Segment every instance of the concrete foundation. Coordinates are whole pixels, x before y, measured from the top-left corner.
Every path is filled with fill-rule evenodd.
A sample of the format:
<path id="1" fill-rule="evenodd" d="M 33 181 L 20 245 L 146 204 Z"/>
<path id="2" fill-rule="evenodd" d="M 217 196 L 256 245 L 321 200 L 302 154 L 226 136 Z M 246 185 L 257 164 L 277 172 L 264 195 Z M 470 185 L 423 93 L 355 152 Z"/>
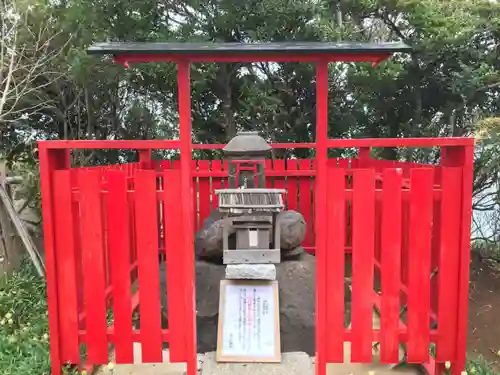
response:
<path id="1" fill-rule="evenodd" d="M 198 375 L 315 375 L 315 358 L 303 352 L 294 352 L 282 353 L 282 363 L 217 363 L 215 352 L 198 355 Z M 106 366 L 102 366 L 96 373 L 100 375 L 186 375 L 186 365 L 182 363 L 170 363 L 168 349 L 164 349 L 163 362 L 156 364 L 141 364 L 141 348 L 140 344 L 134 343 L 134 364 L 126 365 L 117 365 L 111 370 Z M 350 363 L 350 342 L 345 342 L 344 347 L 344 363 L 334 364 L 327 364 L 327 375 L 386 375 L 421 374 L 422 372 L 414 366 L 410 365 L 393 370 L 390 365 L 380 364 L 377 351 L 373 351 L 373 364 L 358 364 Z M 114 362 L 113 353 L 111 353 L 110 362 Z"/>

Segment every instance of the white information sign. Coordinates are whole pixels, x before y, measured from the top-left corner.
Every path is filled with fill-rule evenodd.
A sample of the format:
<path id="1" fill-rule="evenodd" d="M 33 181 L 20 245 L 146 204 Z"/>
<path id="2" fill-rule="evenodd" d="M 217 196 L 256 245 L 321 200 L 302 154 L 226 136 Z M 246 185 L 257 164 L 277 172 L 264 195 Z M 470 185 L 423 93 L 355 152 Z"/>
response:
<path id="1" fill-rule="evenodd" d="M 221 285 L 217 360 L 224 362 L 280 362 L 280 352 L 279 321 L 278 290 L 276 281 L 230 280 L 222 280 Z"/>

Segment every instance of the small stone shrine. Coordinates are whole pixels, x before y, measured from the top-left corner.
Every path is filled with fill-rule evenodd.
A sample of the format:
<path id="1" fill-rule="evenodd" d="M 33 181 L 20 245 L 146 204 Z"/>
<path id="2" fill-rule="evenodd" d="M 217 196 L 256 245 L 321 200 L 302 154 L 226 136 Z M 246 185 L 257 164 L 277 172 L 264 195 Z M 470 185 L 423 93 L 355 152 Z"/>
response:
<path id="1" fill-rule="evenodd" d="M 272 264 L 279 263 L 279 259 L 291 259 L 305 252 L 300 245 L 305 238 L 306 224 L 302 215 L 295 211 L 286 211 L 283 202 L 283 196 L 287 190 L 265 188 L 265 160 L 271 149 L 270 145 L 255 132 L 240 132 L 222 149 L 228 161 L 228 188 L 216 191 L 220 206 L 203 223 L 201 231 L 196 235 L 196 249 L 198 258 L 214 262 L 220 261 L 225 264 L 248 263 L 267 263 Z M 240 262 L 235 259 L 247 256 L 246 262 Z M 232 253 L 233 249 L 239 249 L 237 253 Z M 260 257 L 258 262 L 256 257 Z"/>

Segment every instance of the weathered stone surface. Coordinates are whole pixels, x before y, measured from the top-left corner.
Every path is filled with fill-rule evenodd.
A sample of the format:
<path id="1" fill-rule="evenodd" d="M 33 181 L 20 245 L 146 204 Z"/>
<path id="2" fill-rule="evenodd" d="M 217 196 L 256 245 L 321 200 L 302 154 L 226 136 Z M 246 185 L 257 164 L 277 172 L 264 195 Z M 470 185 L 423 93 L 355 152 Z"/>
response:
<path id="1" fill-rule="evenodd" d="M 267 280 L 276 280 L 276 269 L 275 265 L 271 264 L 237 264 L 233 265 L 226 265 L 225 275 L 226 279 L 244 279 Z"/>
<path id="2" fill-rule="evenodd" d="M 203 363 L 201 373 L 204 375 L 314 375 L 314 370 L 311 359 L 306 353 L 282 353 L 282 363 L 217 363 L 215 353 L 206 353 Z"/>
<path id="3" fill-rule="evenodd" d="M 226 225 L 225 214 L 218 211 L 215 211 L 203 221 L 201 230 L 195 235 L 195 251 L 197 259 L 217 260 L 217 263 L 222 263 L 223 248 L 223 227 Z M 229 225 L 228 230 L 229 235 L 233 235 L 234 229 Z M 230 246 L 232 246 L 235 238 L 230 238 Z"/>
<path id="4" fill-rule="evenodd" d="M 305 238 L 307 225 L 305 220 L 299 212 L 291 210 L 292 211 L 284 211 L 278 214 L 276 221 L 280 228 L 280 245 L 281 249 L 286 250 L 290 250 L 294 249 L 300 245 Z"/>
<path id="5" fill-rule="evenodd" d="M 279 284 L 280 304 L 280 314 L 281 344 L 283 352 L 305 352 L 313 356 L 315 344 L 315 257 L 305 254 L 297 260 L 283 262 L 276 265 L 277 279 Z M 219 295 L 220 280 L 225 278 L 225 265 L 197 261 L 196 266 L 196 300 L 197 316 L 198 352 L 202 353 L 216 351 Z M 165 295 L 165 282 L 163 276 L 162 285 L 162 295 Z M 162 274 L 166 271 L 162 263 Z"/>
<path id="6" fill-rule="evenodd" d="M 242 263 L 249 264 L 272 263 L 280 263 L 281 257 L 281 251 L 278 249 L 271 249 L 261 250 L 253 249 L 249 250 L 247 249 L 243 250 L 240 249 L 236 250 L 224 250 L 223 255 L 223 264 L 238 264 Z"/>

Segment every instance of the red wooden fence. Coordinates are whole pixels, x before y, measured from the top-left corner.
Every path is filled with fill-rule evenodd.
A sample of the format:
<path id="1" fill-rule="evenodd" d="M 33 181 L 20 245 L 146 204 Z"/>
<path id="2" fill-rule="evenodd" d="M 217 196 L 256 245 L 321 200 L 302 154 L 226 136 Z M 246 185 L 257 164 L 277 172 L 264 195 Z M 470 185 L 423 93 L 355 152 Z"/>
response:
<path id="1" fill-rule="evenodd" d="M 406 343 L 409 362 L 425 363 L 431 372 L 441 371 L 445 362 L 450 361 L 454 374 L 464 368 L 468 288 L 468 263 L 473 142 L 443 139 L 441 165 L 436 166 L 375 160 L 370 158 L 363 140 L 359 141 L 360 157 L 356 159 L 328 159 L 326 203 L 315 208 L 326 211 L 320 216 L 313 205 L 317 170 L 314 161 L 301 159 L 267 161 L 266 186 L 287 189 L 286 207 L 301 212 L 308 223 L 308 233 L 303 245 L 312 253 L 317 252 L 317 366 L 322 371 L 328 362 L 343 362 L 343 342 L 350 341 L 352 362 L 371 362 L 373 342 L 380 342 L 382 362 L 397 362 L 399 343 Z M 196 346 L 194 322 L 193 245 L 186 243 L 187 215 L 192 215 L 197 230 L 216 205 L 214 190 L 227 185 L 227 165 L 219 160 L 192 160 L 192 208 L 180 205 L 182 171 L 178 161 L 152 162 L 144 151 L 139 163 L 87 168 L 69 168 L 69 147 L 84 148 L 86 143 L 66 142 L 63 148 L 56 142 L 42 142 L 40 152 L 42 189 L 53 374 L 60 374 L 62 364 L 82 364 L 81 347 L 85 347 L 87 365 L 108 363 L 108 344 L 114 344 L 117 364 L 133 362 L 132 342 L 141 342 L 143 362 L 162 362 L 162 342 L 170 343 L 170 360 L 188 363 L 188 375 L 196 372 Z M 345 328 L 344 267 L 347 254 L 352 255 L 352 289 L 351 328 Z M 161 317 L 159 256 L 162 252 L 166 261 L 166 281 L 169 327 L 163 327 Z M 374 306 L 381 314 L 381 328 L 372 328 L 372 313 Z M 315 241 L 318 229 L 326 230 L 327 240 L 322 246 Z M 436 365 L 429 355 L 429 343 L 436 343 Z M 133 327 L 132 313 L 138 309 L 140 327 Z M 430 329 L 430 323 L 438 319 L 438 329 Z M 328 218 L 325 222 L 316 222 L 318 216 Z M 389 146 L 396 146 L 400 140 L 392 140 Z M 330 147 L 336 147 L 336 141 L 329 140 Z M 440 140 L 434 140 L 433 146 L 440 146 Z M 155 148 L 166 148 L 162 142 Z"/>
<path id="2" fill-rule="evenodd" d="M 162 342 L 171 343 L 170 358 L 175 361 L 185 361 L 187 357 L 182 328 L 184 321 L 182 304 L 176 305 L 185 298 L 181 283 L 175 284 L 184 277 L 182 269 L 178 264 L 182 259 L 182 226 L 178 220 L 180 216 L 175 204 L 180 193 L 179 170 L 162 171 L 163 186 L 157 187 L 156 171 L 135 170 L 133 184 L 127 183 L 127 171 L 109 169 L 102 175 L 99 170 L 89 168 L 80 170 L 57 170 L 53 172 L 54 194 L 57 198 L 54 211 L 55 237 L 59 273 L 57 281 L 59 298 L 63 304 L 59 310 L 59 334 L 61 363 L 80 363 L 79 342 L 85 344 L 87 362 L 93 364 L 108 364 L 108 341 L 115 343 L 116 363 L 129 363 L 133 361 L 132 341 L 142 342 L 142 362 L 162 362 Z M 158 253 L 160 246 L 167 252 L 167 267 L 168 303 L 171 308 L 169 317 L 170 327 L 164 329 L 161 325 L 160 288 Z M 132 312 L 139 305 L 140 329 L 134 329 L 132 323 Z M 161 220 L 166 236 L 160 235 L 157 218 L 160 211 L 164 214 Z M 112 324 L 107 324 L 107 312 L 113 310 Z M 76 251 L 75 244 L 79 244 L 84 251 Z M 163 207 L 173 207 L 169 211 Z"/>
<path id="3" fill-rule="evenodd" d="M 296 210 L 303 215 L 307 223 L 306 237 L 302 245 L 310 254 L 315 252 L 314 186 L 316 172 L 315 165 L 315 160 L 307 159 L 295 159 L 281 160 L 266 160 L 266 187 L 286 189 L 287 193 L 284 198 L 287 210 Z M 200 229 L 204 221 L 217 207 L 217 198 L 214 190 L 228 186 L 228 174 L 227 161 L 215 160 L 192 160 L 193 189 L 193 209 L 195 228 L 196 232 Z M 352 175 L 352 170 L 367 166 L 375 168 L 377 181 L 381 181 L 383 168 L 394 167 L 401 168 L 406 184 L 411 169 L 426 167 L 422 164 L 371 159 L 353 159 L 331 158 L 328 165 L 340 168 L 348 168 L 347 175 Z M 129 163 L 102 167 L 93 167 L 99 170 L 103 177 L 106 169 L 117 169 L 126 171 L 128 177 L 132 180 L 136 170 L 141 168 L 141 163 Z M 180 160 L 151 162 L 147 167 L 159 172 L 167 170 L 180 168 Z M 440 167 L 436 165 L 436 180 L 438 181 L 440 174 Z M 351 248 L 349 239 L 347 250 Z"/>
<path id="4" fill-rule="evenodd" d="M 53 364 L 53 374 L 61 374 L 61 367 L 71 363 L 89 368 L 99 364 L 108 364 L 109 343 L 114 345 L 116 363 L 133 363 L 133 342 L 141 342 L 142 362 L 162 362 L 162 343 L 167 342 L 170 347 L 170 362 L 188 362 L 190 369 L 196 368 L 196 349 L 194 340 L 187 337 L 188 311 L 193 311 L 194 290 L 187 288 L 192 277 L 182 265 L 193 260 L 186 256 L 184 240 L 183 210 L 177 203 L 181 194 L 180 169 L 166 170 L 159 174 L 155 171 L 138 169 L 134 164 L 119 167 L 68 169 L 68 153 L 41 148 L 41 168 L 45 235 L 49 237 L 47 251 L 47 277 L 49 301 L 49 323 L 51 335 L 51 360 Z M 165 253 L 168 314 L 168 328 L 161 324 L 159 249 Z M 139 314 L 138 327 L 134 326 L 132 313 L 137 310 Z"/>

